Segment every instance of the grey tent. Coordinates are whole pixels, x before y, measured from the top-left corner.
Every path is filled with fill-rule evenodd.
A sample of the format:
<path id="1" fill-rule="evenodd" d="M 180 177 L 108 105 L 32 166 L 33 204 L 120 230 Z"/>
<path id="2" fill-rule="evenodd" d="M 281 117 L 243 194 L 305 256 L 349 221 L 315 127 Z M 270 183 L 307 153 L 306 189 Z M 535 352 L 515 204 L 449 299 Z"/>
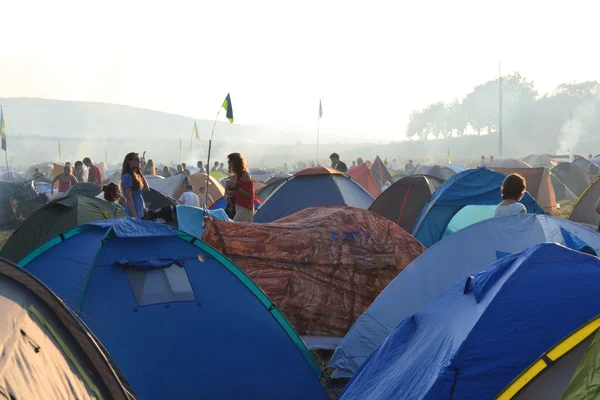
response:
<path id="1" fill-rule="evenodd" d="M 591 182 L 591 178 L 588 173 L 576 165 L 568 162 L 561 162 L 551 170 L 552 175 L 557 175 L 562 183 L 572 192 L 577 196 L 581 195 Z"/>
<path id="2" fill-rule="evenodd" d="M 7 229 L 15 229 L 20 225 L 22 221 L 28 217 L 45 204 L 45 197 L 39 195 L 35 189 L 33 181 L 0 181 L 0 227 Z"/>
<path id="3" fill-rule="evenodd" d="M 73 195 L 77 195 L 89 197 L 95 197 L 99 195 L 102 191 L 99 186 L 92 183 L 86 182 L 81 182 L 71 187 L 67 192 L 65 196 Z"/>
<path id="4" fill-rule="evenodd" d="M 444 180 L 434 176 L 418 174 L 404 177 L 393 184 L 380 195 L 376 199 L 369 208 L 369 210 L 378 214 L 397 224 L 408 232 L 411 232 L 418 217 L 421 211 L 433 192 L 444 182 Z"/>
<path id="5" fill-rule="evenodd" d="M 598 178 L 583 192 L 575 204 L 568 218 L 569 220 L 588 225 L 597 228 L 600 224 L 600 216 L 595 211 L 595 206 L 600 196 L 600 178 Z"/>
<path id="6" fill-rule="evenodd" d="M 0 398 L 13 399 L 42 399 L 46 400 L 71 399 L 112 399 L 127 400 L 135 398 L 123 376 L 110 361 L 106 352 L 87 328 L 65 305 L 53 292 L 27 272 L 4 259 L 0 259 L 0 349 L 0 371 Z"/>

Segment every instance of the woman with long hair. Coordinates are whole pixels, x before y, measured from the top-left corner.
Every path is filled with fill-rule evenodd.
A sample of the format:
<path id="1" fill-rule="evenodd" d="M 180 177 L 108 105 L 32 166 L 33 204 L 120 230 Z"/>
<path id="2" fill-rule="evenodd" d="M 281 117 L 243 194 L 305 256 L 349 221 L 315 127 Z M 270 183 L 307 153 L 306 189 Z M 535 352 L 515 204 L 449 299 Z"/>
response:
<path id="1" fill-rule="evenodd" d="M 157 175 L 156 169 L 154 163 L 155 162 L 151 159 L 149 159 L 146 164 L 144 168 L 144 175 L 150 175 L 154 176 Z"/>
<path id="2" fill-rule="evenodd" d="M 142 191 L 149 191 L 150 188 L 140 169 L 140 157 L 139 153 L 132 152 L 132 153 L 127 154 L 122 165 L 121 178 L 121 187 L 123 188 L 127 202 L 125 209 L 125 212 L 131 217 L 138 219 L 142 219 L 144 215 L 145 203 L 142 195 Z"/>
<path id="3" fill-rule="evenodd" d="M 227 156 L 229 168 L 232 173 L 229 181 L 227 193 L 228 198 L 234 198 L 235 206 L 235 215 L 233 219 L 236 222 L 252 222 L 254 217 L 254 186 L 253 181 L 248 171 L 246 161 L 240 153 L 232 153 Z"/>

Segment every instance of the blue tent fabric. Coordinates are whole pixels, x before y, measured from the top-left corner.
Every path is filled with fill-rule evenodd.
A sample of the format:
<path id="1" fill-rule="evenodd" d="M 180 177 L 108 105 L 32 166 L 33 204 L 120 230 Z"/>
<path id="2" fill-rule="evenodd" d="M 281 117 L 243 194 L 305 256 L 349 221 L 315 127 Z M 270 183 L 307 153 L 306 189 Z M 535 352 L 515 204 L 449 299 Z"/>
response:
<path id="1" fill-rule="evenodd" d="M 484 219 L 494 217 L 493 207 L 502 201 L 500 189 L 506 174 L 485 168 L 478 168 L 464 171 L 450 178 L 432 194 L 430 199 L 421 212 L 413 229 L 413 236 L 428 248 L 449 234 L 453 233 L 452 228 L 449 232 L 447 228 L 453 226 L 452 222 L 454 217 L 460 213 L 460 223 L 456 230 Z M 527 192 L 521 201 L 527 209 L 527 213 L 536 213 L 543 214 L 543 210 Z M 465 207 L 472 207 L 471 212 Z"/>
<path id="2" fill-rule="evenodd" d="M 562 227 L 561 228 L 561 232 L 564 240 L 565 246 L 574 250 L 589 254 L 597 257 L 597 252 L 590 246 L 578 237 Z"/>
<path id="3" fill-rule="evenodd" d="M 316 206 L 335 205 L 350 206 L 367 210 L 374 200 L 372 196 L 357 183 L 346 175 L 322 175 L 311 175 L 295 176 L 289 179 L 274 192 L 263 203 L 257 211 L 254 218 L 254 222 L 261 223 L 268 223 L 293 214 L 304 209 Z"/>
<path id="4" fill-rule="evenodd" d="M 176 209 L 177 211 L 177 220 L 178 228 L 182 231 L 198 238 L 202 238 L 204 231 L 204 217 L 208 214 L 212 219 L 227 221 L 231 221 L 223 209 L 212 209 L 205 211 L 204 209 L 196 207 L 184 205 L 178 205 Z"/>
<path id="5" fill-rule="evenodd" d="M 597 252 L 600 251 L 600 234 L 574 222 L 541 214 L 525 214 L 489 219 L 472 225 L 442 240 L 430 248 L 407 267 L 385 288 L 366 311 L 360 316 L 341 342 L 331 359 L 329 365 L 336 368 L 335 376 L 352 376 L 373 352 L 403 319 L 417 312 L 449 288 L 488 265 L 504 257 L 544 242 L 554 242 L 566 245 L 563 229 L 578 238 Z"/>
<path id="6" fill-rule="evenodd" d="M 492 399 L 540 355 L 574 330 L 596 316 L 600 305 L 597 288 L 600 283 L 600 259 L 555 244 L 543 243 L 521 253 L 507 256 L 474 275 L 472 279 L 458 283 L 417 313 L 404 319 L 356 374 L 342 396 L 342 400 L 425 399 Z"/>
<path id="7" fill-rule="evenodd" d="M 211 212 L 212 211 L 222 210 L 224 211 L 226 209 L 227 205 L 227 201 L 224 197 L 220 197 L 222 198 L 216 200 L 210 207 Z M 255 199 L 254 204 L 255 209 L 259 209 L 257 208 L 260 207 L 260 203 L 258 203 Z"/>
<path id="8" fill-rule="evenodd" d="M 280 312 L 259 288 L 229 260 L 205 243 L 179 230 L 152 222 L 118 219 L 78 227 L 52 240 L 26 257 L 20 265 L 55 291 L 84 321 L 101 341 L 142 399 L 188 399 L 243 398 L 254 399 L 305 398 L 328 399 L 319 381 L 320 370 L 299 337 Z"/>

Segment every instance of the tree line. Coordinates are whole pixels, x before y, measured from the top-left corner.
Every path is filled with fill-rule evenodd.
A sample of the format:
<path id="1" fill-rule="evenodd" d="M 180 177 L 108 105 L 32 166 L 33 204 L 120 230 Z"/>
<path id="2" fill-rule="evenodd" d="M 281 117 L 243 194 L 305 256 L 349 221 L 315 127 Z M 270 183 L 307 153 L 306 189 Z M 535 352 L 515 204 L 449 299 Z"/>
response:
<path id="1" fill-rule="evenodd" d="M 577 137 L 592 135 L 596 137 L 600 132 L 600 83 L 593 81 L 560 84 L 552 93 L 540 94 L 535 88 L 534 83 L 517 73 L 502 77 L 502 89 L 503 135 L 526 141 L 542 141 L 544 145 L 555 146 L 564 140 L 566 133 L 571 134 L 574 120 Z M 461 137 L 468 134 L 479 135 L 497 132 L 499 121 L 499 79 L 494 79 L 477 86 L 461 100 L 455 100 L 449 103 L 441 101 L 433 103 L 421 110 L 412 111 L 406 130 L 406 137 L 420 139 Z"/>

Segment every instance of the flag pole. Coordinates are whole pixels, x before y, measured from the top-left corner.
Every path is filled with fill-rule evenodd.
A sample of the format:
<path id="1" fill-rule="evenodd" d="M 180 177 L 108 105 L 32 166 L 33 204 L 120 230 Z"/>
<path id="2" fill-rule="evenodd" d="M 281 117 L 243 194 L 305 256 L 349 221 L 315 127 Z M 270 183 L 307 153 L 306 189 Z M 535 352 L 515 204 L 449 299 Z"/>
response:
<path id="1" fill-rule="evenodd" d="M 317 167 L 319 164 L 319 136 L 320 118 L 322 117 L 318 116 L 317 131 L 317 137 L 316 156 L 316 161 Z"/>
<path id="2" fill-rule="evenodd" d="M 501 65 L 499 62 L 499 119 L 498 123 L 499 139 L 499 157 L 502 157 L 503 143 L 503 139 L 502 122 L 503 118 L 502 113 L 502 82 L 501 69 Z"/>
<path id="3" fill-rule="evenodd" d="M 570 133 L 571 145 L 571 149 L 569 153 L 569 162 L 571 162 L 571 164 L 574 160 L 574 142 L 573 129 L 572 110 L 570 110 Z"/>
<path id="4" fill-rule="evenodd" d="M 7 176 L 10 181 L 12 179 L 12 175 L 10 174 L 9 163 L 8 159 L 7 150 L 5 150 L 5 156 L 7 171 Z"/>
<path id="5" fill-rule="evenodd" d="M 212 142 L 217 121 L 221 111 L 222 107 L 220 107 L 217 113 L 213 126 L 210 139 L 209 142 L 208 154 L 207 159 L 206 166 L 208 169 L 206 172 L 207 177 L 206 182 L 206 191 L 205 204 L 208 208 L 207 202 L 208 203 L 209 190 L 210 174 L 210 159 L 212 144 Z"/>

